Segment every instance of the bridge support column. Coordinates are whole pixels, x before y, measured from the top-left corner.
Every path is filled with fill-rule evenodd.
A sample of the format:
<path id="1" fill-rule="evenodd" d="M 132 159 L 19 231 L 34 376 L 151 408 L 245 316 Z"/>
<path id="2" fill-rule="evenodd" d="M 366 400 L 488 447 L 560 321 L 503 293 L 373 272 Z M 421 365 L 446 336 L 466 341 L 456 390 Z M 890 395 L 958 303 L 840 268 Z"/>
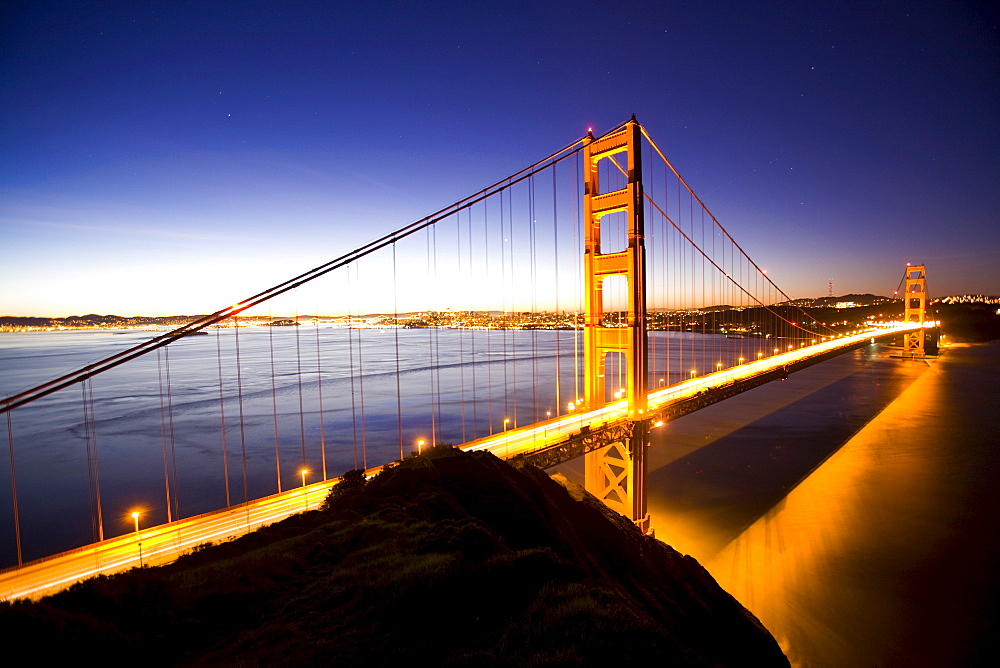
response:
<path id="1" fill-rule="evenodd" d="M 926 273 L 924 265 L 914 266 L 907 265 L 906 269 L 904 299 L 904 322 L 924 324 L 926 309 Z M 904 336 L 902 357 L 925 357 L 925 331 L 922 327 L 917 330 L 906 332 Z"/>
<path id="2" fill-rule="evenodd" d="M 585 455 L 585 488 L 610 507 L 633 520 L 644 532 L 650 529 L 646 503 L 646 453 L 649 424 L 646 418 L 646 381 L 647 347 L 646 324 L 644 223 L 640 146 L 641 130 L 634 118 L 620 129 L 596 139 L 591 136 L 584 150 L 584 260 L 585 292 L 584 347 L 585 399 L 588 408 L 593 409 L 612 401 L 622 401 L 623 418 L 632 421 L 631 437 Z M 623 311 L 618 304 L 615 323 L 605 322 L 604 280 L 621 276 L 627 285 L 623 291 L 628 298 Z M 606 242 L 602 248 L 602 219 L 606 216 L 624 216 L 627 229 L 627 247 L 608 251 Z M 605 373 L 610 365 L 624 377 L 611 385 Z M 625 171 L 625 187 L 609 191 L 609 184 L 620 178 L 621 171 Z M 627 152 L 627 165 L 617 157 Z M 613 365 L 608 364 L 610 355 L 617 356 Z M 606 174 L 602 181 L 601 166 Z"/>

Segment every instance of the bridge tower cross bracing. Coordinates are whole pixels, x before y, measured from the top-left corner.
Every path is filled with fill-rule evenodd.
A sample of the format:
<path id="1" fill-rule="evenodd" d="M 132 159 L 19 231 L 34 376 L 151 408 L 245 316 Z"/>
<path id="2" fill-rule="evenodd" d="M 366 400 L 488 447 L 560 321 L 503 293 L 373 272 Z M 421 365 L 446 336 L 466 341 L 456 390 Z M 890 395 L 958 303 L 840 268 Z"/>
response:
<path id="1" fill-rule="evenodd" d="M 923 325 L 925 319 L 927 295 L 926 288 L 926 276 L 925 265 L 906 266 L 904 298 L 904 321 L 908 323 L 916 322 Z M 925 332 L 922 326 L 920 329 L 909 331 L 904 334 L 902 357 L 923 357 L 925 353 Z"/>
<path id="2" fill-rule="evenodd" d="M 631 436 L 585 455 L 585 488 L 611 508 L 630 518 L 644 531 L 649 530 L 646 494 L 646 449 L 648 445 L 649 420 L 645 418 L 647 390 L 646 386 L 647 344 L 646 321 L 644 220 L 640 146 L 641 128 L 634 118 L 621 128 L 597 139 L 589 135 L 584 150 L 584 269 L 585 291 L 584 348 L 585 403 L 589 410 L 608 404 L 608 380 L 605 373 L 609 354 L 617 354 L 626 371 L 625 394 Z M 627 283 L 626 325 L 608 326 L 604 321 L 604 280 L 615 276 L 623 277 Z M 617 252 L 602 252 L 601 218 L 614 213 L 624 213 L 627 219 L 627 247 Z M 614 160 L 625 169 L 616 156 L 627 152 L 627 183 L 623 189 L 600 193 L 599 165 L 602 160 Z"/>

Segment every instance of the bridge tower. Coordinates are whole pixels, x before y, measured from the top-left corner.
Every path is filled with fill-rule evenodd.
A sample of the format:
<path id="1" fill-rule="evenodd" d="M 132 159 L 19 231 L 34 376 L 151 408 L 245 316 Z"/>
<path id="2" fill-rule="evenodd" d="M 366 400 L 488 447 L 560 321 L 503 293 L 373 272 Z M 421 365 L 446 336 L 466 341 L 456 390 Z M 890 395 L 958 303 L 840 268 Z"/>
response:
<path id="1" fill-rule="evenodd" d="M 644 532 L 650 529 L 646 501 L 646 450 L 648 443 L 649 420 L 645 419 L 647 346 L 646 321 L 644 221 L 640 147 L 641 129 L 634 117 L 620 129 L 596 139 L 590 134 L 584 149 L 584 256 L 585 302 L 584 338 L 585 400 L 589 410 L 604 405 L 613 397 L 619 401 L 623 389 L 631 428 L 631 435 L 585 455 L 585 488 L 610 507 L 633 520 Z M 627 283 L 627 305 L 624 322 L 610 327 L 604 321 L 605 310 L 603 284 L 610 277 L 623 277 Z M 606 252 L 602 248 L 602 218 L 614 214 L 627 217 L 627 248 Z M 627 170 L 627 182 L 624 188 L 602 193 L 599 169 L 603 160 L 611 173 L 619 169 Z M 605 373 L 609 355 L 618 355 L 618 369 L 625 368 L 625 387 L 609 386 Z M 627 167 L 617 156 L 627 152 Z"/>
<path id="2" fill-rule="evenodd" d="M 907 265 L 906 269 L 904 299 L 904 321 L 908 323 L 917 322 L 923 325 L 925 320 L 926 304 L 926 274 L 924 265 L 913 266 Z M 904 335 L 902 357 L 923 357 L 925 353 L 925 332 L 922 326 L 920 329 L 907 332 Z"/>

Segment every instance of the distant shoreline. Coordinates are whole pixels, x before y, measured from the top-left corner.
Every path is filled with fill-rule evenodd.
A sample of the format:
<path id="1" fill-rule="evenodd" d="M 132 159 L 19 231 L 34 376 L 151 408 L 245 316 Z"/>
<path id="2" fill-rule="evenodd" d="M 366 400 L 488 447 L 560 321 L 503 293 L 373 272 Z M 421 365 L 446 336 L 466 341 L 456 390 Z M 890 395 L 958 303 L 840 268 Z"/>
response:
<path id="1" fill-rule="evenodd" d="M 768 306 L 735 306 L 723 304 L 683 309 L 650 308 L 647 312 L 647 330 L 652 331 L 676 331 L 706 334 L 723 334 L 734 338 L 781 337 L 783 333 L 775 329 L 774 315 L 783 320 L 806 318 L 835 332 L 845 332 L 860 325 L 870 325 L 901 318 L 900 300 L 870 295 L 846 295 L 841 297 L 799 300 Z M 559 330 L 581 330 L 584 326 L 583 314 L 575 311 L 516 311 L 432 310 L 407 312 L 334 315 L 300 314 L 294 316 L 242 315 L 227 318 L 209 327 L 214 328 L 317 325 L 335 328 L 368 329 Z M 0 316 L 0 333 L 59 331 L 125 330 L 166 332 L 206 319 L 206 315 L 131 316 L 87 314 L 62 317 Z M 960 340 L 987 340 L 1000 336 L 1000 297 L 967 295 L 959 297 L 945 297 L 933 301 L 927 317 L 945 322 L 945 327 Z M 603 314 L 605 327 L 625 326 L 628 317 L 622 312 L 609 311 Z"/>

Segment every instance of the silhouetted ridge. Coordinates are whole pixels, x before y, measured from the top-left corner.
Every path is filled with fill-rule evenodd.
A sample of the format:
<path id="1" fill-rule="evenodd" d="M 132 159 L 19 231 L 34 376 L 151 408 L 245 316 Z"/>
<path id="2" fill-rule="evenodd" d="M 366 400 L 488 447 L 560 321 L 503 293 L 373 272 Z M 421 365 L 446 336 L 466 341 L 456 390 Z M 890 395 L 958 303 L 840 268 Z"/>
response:
<path id="1" fill-rule="evenodd" d="M 96 579 L 36 604 L 17 603 L 0 609 L 0 625 L 27 644 L 44 638 L 68 658 L 112 646 L 122 655 L 143 651 L 144 663 L 163 664 L 332 665 L 567 666 L 652 661 L 659 665 L 788 665 L 776 642 L 750 613 L 724 592 L 696 561 L 651 538 L 575 486 L 530 467 L 516 469 L 489 454 L 437 448 L 421 457 L 409 459 L 366 483 L 355 473 L 335 489 L 323 510 L 300 515 L 237 540 L 188 555 L 171 566 Z"/>

